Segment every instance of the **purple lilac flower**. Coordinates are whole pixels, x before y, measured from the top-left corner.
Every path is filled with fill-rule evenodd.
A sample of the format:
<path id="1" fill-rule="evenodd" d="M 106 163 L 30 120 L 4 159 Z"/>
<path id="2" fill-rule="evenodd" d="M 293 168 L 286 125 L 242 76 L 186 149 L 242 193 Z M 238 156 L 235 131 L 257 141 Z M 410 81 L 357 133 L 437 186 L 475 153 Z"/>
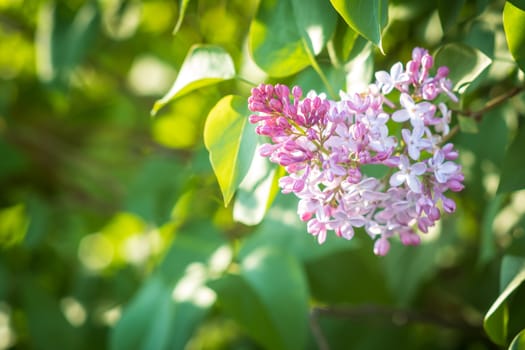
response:
<path id="1" fill-rule="evenodd" d="M 254 113 L 249 120 L 257 125 L 256 132 L 267 137 L 270 142 L 259 147 L 261 155 L 284 167 L 288 174 L 278 181 L 283 193 L 293 193 L 299 199 L 297 212 L 301 220 L 307 222 L 307 231 L 323 243 L 331 231 L 340 237 L 351 239 L 360 227 L 375 241 L 374 254 L 386 255 L 390 248 L 390 239 L 397 234 L 404 245 L 418 245 L 420 241 L 419 231 L 426 233 L 441 217 L 441 212 L 455 212 L 455 202 L 444 194 L 448 191 L 457 192 L 462 190 L 464 177 L 460 166 L 455 163 L 458 153 L 450 142 L 442 146 L 442 140 L 450 131 L 451 112 L 440 96 L 456 101 L 446 67 L 439 67 L 432 76 L 434 60 L 425 49 L 415 48 L 412 54 L 412 58 L 405 66 L 398 62 L 388 72 L 380 71 L 375 74 L 377 81 L 361 93 L 348 94 L 340 92 L 341 101 L 331 101 L 324 95 L 311 91 L 303 98 L 303 91 L 297 86 L 290 89 L 283 85 L 261 85 L 253 89 L 249 101 L 249 108 Z M 385 167 L 387 175 L 380 179 L 367 175 L 362 166 L 369 164 Z M 395 100 L 389 95 L 396 90 L 399 97 Z M 392 134 L 392 130 L 400 130 L 399 134 Z M 401 126 L 392 128 L 397 122 Z"/>

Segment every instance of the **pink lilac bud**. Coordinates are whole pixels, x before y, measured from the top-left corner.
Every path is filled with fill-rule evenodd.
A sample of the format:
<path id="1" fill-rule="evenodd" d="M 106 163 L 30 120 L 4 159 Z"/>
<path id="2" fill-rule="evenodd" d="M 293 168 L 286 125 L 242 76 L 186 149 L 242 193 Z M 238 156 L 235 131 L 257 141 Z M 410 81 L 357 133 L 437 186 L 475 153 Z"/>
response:
<path id="1" fill-rule="evenodd" d="M 381 256 L 385 256 L 388 252 L 390 249 L 390 243 L 387 238 L 382 237 L 375 241 L 374 248 L 374 253 L 377 255 Z"/>

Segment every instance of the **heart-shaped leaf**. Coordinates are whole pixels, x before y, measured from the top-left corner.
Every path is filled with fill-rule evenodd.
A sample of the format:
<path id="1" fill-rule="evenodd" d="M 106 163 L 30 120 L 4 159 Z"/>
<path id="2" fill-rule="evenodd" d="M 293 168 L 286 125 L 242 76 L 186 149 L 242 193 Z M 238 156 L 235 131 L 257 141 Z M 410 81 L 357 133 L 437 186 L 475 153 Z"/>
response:
<path id="1" fill-rule="evenodd" d="M 257 143 L 257 138 L 254 131 L 254 126 L 248 122 L 249 111 L 247 107 L 246 99 L 238 96 L 229 95 L 221 99 L 213 108 L 210 112 L 207 118 L 204 130 L 204 143 L 210 154 L 210 160 L 222 192 L 225 206 L 228 205 L 233 195 L 248 172 Z"/>
<path id="2" fill-rule="evenodd" d="M 330 0 L 333 6 L 351 28 L 380 48 L 379 49 L 383 52 L 381 37 L 382 31 L 386 25 L 388 20 L 388 2 L 385 0 Z"/>
<path id="3" fill-rule="evenodd" d="M 190 50 L 184 61 L 176 79 L 173 85 L 167 94 L 157 101 L 156 101 L 150 114 L 154 115 L 165 105 L 172 100 L 183 95 L 199 88 L 234 78 L 235 74 L 235 70 L 232 58 L 222 47 L 210 45 L 195 45 Z"/>
<path id="4" fill-rule="evenodd" d="M 454 89 L 459 91 L 461 93 L 465 91 L 470 83 L 472 82 L 491 64 L 492 60 L 480 51 L 476 49 L 463 44 L 454 43 L 445 45 L 438 50 L 435 56 L 437 66 L 446 66 L 450 69 L 449 77 L 454 84 Z"/>
<path id="5" fill-rule="evenodd" d="M 525 18 L 525 11 L 524 7 L 519 7 L 512 2 L 506 1 L 503 13 L 503 25 L 509 49 L 521 70 L 525 71 L 525 32 L 524 28 Z"/>
<path id="6" fill-rule="evenodd" d="M 500 287 L 500 294 L 489 310 L 486 314 L 484 320 L 484 329 L 493 342 L 501 345 L 505 344 L 507 336 L 507 328 L 509 316 L 507 301 L 509 297 L 525 280 L 525 258 L 516 256 L 505 256 L 503 260 L 501 268 Z"/>
<path id="7" fill-rule="evenodd" d="M 337 19 L 336 14 L 327 2 L 322 0 L 282 0 L 278 1 L 262 0 L 255 18 L 252 22 L 249 35 L 250 52 L 257 65 L 271 76 L 279 77 L 291 75 L 303 69 L 309 65 L 314 56 L 321 52 L 334 31 Z"/>

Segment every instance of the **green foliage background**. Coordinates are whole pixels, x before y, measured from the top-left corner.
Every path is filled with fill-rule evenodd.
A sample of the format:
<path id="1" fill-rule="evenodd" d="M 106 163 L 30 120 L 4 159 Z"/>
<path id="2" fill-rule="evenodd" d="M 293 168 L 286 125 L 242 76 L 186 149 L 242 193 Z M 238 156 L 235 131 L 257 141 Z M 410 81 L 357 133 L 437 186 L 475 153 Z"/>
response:
<path id="1" fill-rule="evenodd" d="M 366 0 L 229 0 L 152 0 L 48 1 L 0 0 L 0 349 L 384 349 L 462 349 L 525 348 L 525 109 L 525 5 L 524 1 Z M 457 131 L 452 141 L 457 145 L 466 178 L 466 190 L 456 195 L 457 212 L 445 218 L 417 249 L 394 243 L 388 257 L 374 257 L 371 242 L 362 231 L 350 242 L 333 237 L 319 247 L 296 217 L 296 198 L 279 194 L 276 181 L 283 171 L 254 156 L 258 139 L 249 123 L 246 102 L 253 84 L 263 82 L 297 84 L 329 95 L 370 82 L 373 72 L 408 59 L 414 46 L 422 46 L 435 53 L 438 64 L 448 65 L 460 96 L 453 122 Z"/>

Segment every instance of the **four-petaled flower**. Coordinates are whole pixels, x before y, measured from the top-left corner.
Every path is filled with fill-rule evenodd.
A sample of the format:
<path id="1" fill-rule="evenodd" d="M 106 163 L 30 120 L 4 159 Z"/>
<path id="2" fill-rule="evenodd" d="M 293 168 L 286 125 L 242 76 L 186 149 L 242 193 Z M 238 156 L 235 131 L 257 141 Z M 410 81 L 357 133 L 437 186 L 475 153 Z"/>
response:
<path id="1" fill-rule="evenodd" d="M 399 161 L 399 165 L 398 167 L 400 170 L 392 175 L 389 182 L 391 186 L 397 187 L 406 182 L 406 183 L 412 191 L 419 194 L 422 190 L 421 182 L 418 177 L 425 173 L 426 169 L 426 165 L 424 163 L 420 162 L 411 165 L 408 158 L 404 155 L 401 155 Z"/>

